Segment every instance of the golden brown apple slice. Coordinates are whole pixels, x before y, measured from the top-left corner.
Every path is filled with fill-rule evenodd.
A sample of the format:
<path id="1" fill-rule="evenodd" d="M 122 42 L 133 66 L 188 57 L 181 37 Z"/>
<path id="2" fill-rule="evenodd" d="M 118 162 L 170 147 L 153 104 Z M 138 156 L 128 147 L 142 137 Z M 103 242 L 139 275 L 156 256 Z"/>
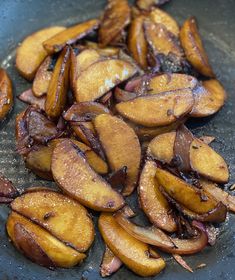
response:
<path id="1" fill-rule="evenodd" d="M 91 245 L 94 239 L 94 229 L 92 221 L 86 209 L 79 203 L 57 192 L 49 190 L 45 191 L 38 191 L 26 193 L 14 200 L 11 204 L 12 210 L 20 214 L 46 229 L 49 232 L 61 241 L 80 252 L 85 252 Z"/>
<path id="2" fill-rule="evenodd" d="M 144 24 L 146 39 L 153 52 L 155 55 L 159 54 L 163 54 L 167 56 L 170 53 L 172 53 L 179 57 L 183 57 L 183 52 L 178 41 L 178 40 L 163 24 L 159 23 L 154 23 L 150 20 L 146 20 Z"/>
<path id="3" fill-rule="evenodd" d="M 32 89 L 29 89 L 21 93 L 18 97 L 20 100 L 30 105 L 37 107 L 42 110 L 45 110 L 45 104 L 46 98 L 45 96 L 37 97 L 33 94 Z"/>
<path id="4" fill-rule="evenodd" d="M 52 53 L 61 51 L 66 45 L 67 44 L 71 44 L 87 35 L 95 29 L 97 29 L 99 24 L 99 20 L 95 19 L 91 19 L 91 20 L 86 21 L 73 26 L 61 31 L 57 34 L 50 36 L 50 38 L 45 38 L 43 44 L 44 47 L 47 52 L 47 53 L 52 54 Z"/>
<path id="5" fill-rule="evenodd" d="M 144 69 L 146 69 L 147 65 L 147 58 L 148 46 L 145 37 L 143 24 L 146 17 L 141 15 L 142 16 L 137 17 L 133 20 L 132 21 L 129 29 L 128 38 L 128 48 L 132 56 L 140 66 Z"/>
<path id="6" fill-rule="evenodd" d="M 104 240 L 114 254 L 130 269 L 137 274 L 141 276 L 153 276 L 159 273 L 165 267 L 165 263 L 163 259 L 153 250 L 154 256 L 152 256 L 150 249 L 146 244 L 136 239 L 128 233 L 117 223 L 115 219 L 111 214 L 107 213 L 102 213 L 99 219 L 99 229 Z"/>
<path id="7" fill-rule="evenodd" d="M 175 73 L 169 74 L 171 73 L 166 73 L 168 74 L 157 75 L 149 79 L 147 87 L 148 93 L 155 94 L 170 91 L 176 90 L 189 89 L 193 90 L 196 87 L 198 82 L 196 78 L 192 76 L 184 74 L 179 74 Z"/>
<path id="8" fill-rule="evenodd" d="M 157 24 L 161 24 L 165 26 L 168 31 L 169 31 L 177 37 L 179 36 L 179 31 L 180 33 L 179 27 L 177 23 L 174 18 L 164 11 L 160 9 L 156 8 L 150 12 L 150 18 L 153 22 Z"/>
<path id="9" fill-rule="evenodd" d="M 175 246 L 173 242 L 171 240 L 163 231 L 158 228 L 153 226 L 149 227 L 143 227 L 131 222 L 128 216 L 125 212 L 125 209 L 121 209 L 116 213 L 114 215 L 115 219 L 122 228 L 135 238 L 147 244 L 152 245 L 153 245 L 160 248 L 163 247 L 170 248 L 174 248 Z"/>
<path id="10" fill-rule="evenodd" d="M 174 91 L 153 95 L 149 95 L 138 97 L 129 101 L 125 102 L 118 103 L 116 106 L 117 111 L 124 117 L 132 121 L 133 122 L 147 127 L 162 126 L 168 125 L 174 122 L 178 119 L 184 116 L 191 111 L 194 103 L 192 92 L 188 89 L 183 89 L 185 90 Z"/>
<path id="11" fill-rule="evenodd" d="M 55 26 L 47 28 L 38 31 L 25 38 L 21 45 L 20 46 L 17 50 L 16 59 L 16 67 L 19 72 L 22 76 L 28 80 L 32 80 L 34 77 L 38 68 L 41 64 L 48 54 L 47 53 L 43 47 L 42 43 L 47 39 L 51 37 L 65 29 L 65 27 Z"/>
<path id="12" fill-rule="evenodd" d="M 124 201 L 121 195 L 112 189 L 110 185 L 101 177 L 96 174 L 86 161 L 84 156 L 79 148 L 70 141 L 66 140 L 56 146 L 53 153 L 51 166 L 52 170 L 53 176 L 55 180 L 63 191 L 77 200 L 84 205 L 92 209 L 99 211 L 108 211 L 112 212 L 117 210 L 124 205 Z"/>
<path id="13" fill-rule="evenodd" d="M 192 111 L 189 116 L 196 117 L 204 117 L 209 116 L 217 112 L 221 109 L 225 102 L 227 94 L 223 87 L 219 82 L 219 81 L 215 79 L 211 79 L 211 80 L 204 81 L 202 82 L 202 86 L 198 86 L 194 91 L 194 95 L 195 103 Z"/>
<path id="14" fill-rule="evenodd" d="M 50 117 L 54 118 L 58 118 L 61 114 L 66 104 L 67 98 L 67 93 L 69 85 L 69 78 L 70 56 L 70 46 L 69 48 L 68 46 L 64 48 L 57 61 L 50 81 L 46 99 L 45 108 L 46 114 Z"/>
<path id="15" fill-rule="evenodd" d="M 54 72 L 49 69 L 50 65 L 52 62 L 52 58 L 51 56 L 47 56 L 40 66 L 37 71 L 34 79 L 32 88 L 33 92 L 36 97 L 40 97 L 45 94 L 47 93 L 49 85 L 53 73 Z"/>
<path id="16" fill-rule="evenodd" d="M 86 144 L 86 145 L 91 146 L 91 144 L 88 138 L 87 139 L 86 131 L 88 130 L 95 135 L 95 130 L 93 125 L 91 121 L 87 122 L 72 123 L 72 128 L 75 134 L 80 140 Z M 87 130 L 82 129 L 82 126 L 86 128 Z"/>
<path id="17" fill-rule="evenodd" d="M 209 77 L 213 77 L 215 76 L 211 67 L 209 63 L 208 57 L 204 48 L 202 42 L 197 26 L 196 20 L 193 16 L 185 21 L 180 31 L 180 38 L 181 44 L 185 52 L 186 57 L 187 59 L 198 72 L 204 75 Z"/>
<path id="18" fill-rule="evenodd" d="M 49 268 L 58 267 L 69 268 L 74 266 L 81 262 L 86 256 L 86 255 L 77 251 L 66 245 L 51 235 L 50 233 L 34 223 L 13 211 L 9 216 L 7 222 L 7 231 L 10 238 L 13 242 L 17 249 L 22 252 L 30 259 L 40 265 L 45 266 Z"/>
<path id="19" fill-rule="evenodd" d="M 149 11 L 150 11 L 153 6 L 160 6 L 164 4 L 170 0 L 137 0 L 136 3 L 137 7 L 142 10 Z"/>
<path id="20" fill-rule="evenodd" d="M 106 46 L 107 45 L 113 41 L 119 34 L 121 34 L 125 27 L 129 24 L 130 20 L 130 8 L 127 0 L 110 0 L 107 5 L 104 12 L 100 25 L 99 32 L 98 37 L 99 35 L 99 42 L 102 47 Z"/>
<path id="21" fill-rule="evenodd" d="M 153 161 L 147 161 L 144 166 L 140 178 L 138 190 L 139 200 L 142 209 L 151 222 L 156 226 L 160 228 L 169 232 L 174 232 L 177 228 L 176 223 L 170 210 L 171 209 L 167 201 L 160 191 L 158 187 L 159 187 L 157 181 L 155 177 L 157 166 Z"/>
<path id="22" fill-rule="evenodd" d="M 202 188 L 217 200 L 222 202 L 223 204 L 227 206 L 230 211 L 235 212 L 235 196 L 231 195 L 227 192 L 222 189 L 214 183 L 204 179 L 200 179 L 199 183 Z"/>
<path id="23" fill-rule="evenodd" d="M 118 271 L 122 264 L 121 260 L 113 254 L 111 250 L 109 249 L 107 245 L 106 244 L 105 249 L 103 256 L 102 261 L 100 268 L 100 273 L 102 277 L 106 277 L 111 275 L 117 271 Z"/>
<path id="24" fill-rule="evenodd" d="M 123 191 L 123 195 L 130 195 L 135 188 L 137 182 L 139 170 L 141 154 L 141 150 L 138 138 L 132 128 L 131 128 L 122 120 L 116 117 L 112 116 L 108 114 L 104 114 L 97 116 L 94 120 L 94 125 L 97 132 L 108 161 L 112 171 L 116 171 L 125 166 L 127 167 L 127 174 L 126 185 Z"/>
<path id="25" fill-rule="evenodd" d="M 110 110 L 105 106 L 97 102 L 79 102 L 81 103 L 73 104 L 63 115 L 64 119 L 68 121 L 81 122 L 85 122 L 90 121 L 98 115 L 107 113 L 108 115 L 110 112 Z"/>
<path id="26" fill-rule="evenodd" d="M 198 139 L 194 139 L 190 147 L 190 163 L 192 170 L 196 171 L 197 172 L 201 175 L 213 181 L 220 183 L 224 183 L 228 182 L 229 178 L 229 172 L 228 167 L 226 163 L 222 157 L 218 154 L 210 147 L 202 141 Z"/>
<path id="27" fill-rule="evenodd" d="M 88 48 L 96 50 L 99 54 L 99 55 L 104 56 L 112 57 L 117 56 L 119 52 L 119 48 L 109 46 L 109 47 L 100 48 L 98 44 L 94 42 L 90 41 L 85 41 L 86 45 Z"/>
<path id="28" fill-rule="evenodd" d="M 123 60 L 115 59 L 105 59 L 107 60 L 100 61 L 93 64 L 80 74 L 77 79 L 76 86 L 76 91 L 75 95 L 77 102 L 92 101 L 97 99 L 121 82 L 126 80 L 132 76 L 136 73 L 136 69 L 129 63 Z"/>
<path id="29" fill-rule="evenodd" d="M 4 69 L 0 68 L 0 121 L 3 120 L 10 111 L 13 105 L 13 101 L 12 84 L 10 78 L 7 73 Z"/>
<path id="30" fill-rule="evenodd" d="M 218 202 L 206 192 L 195 188 L 169 172 L 163 169 L 157 168 L 156 173 L 156 178 L 160 186 L 162 186 L 165 191 L 174 199 L 178 202 L 192 211 L 199 214 L 207 213 L 215 208 Z"/>

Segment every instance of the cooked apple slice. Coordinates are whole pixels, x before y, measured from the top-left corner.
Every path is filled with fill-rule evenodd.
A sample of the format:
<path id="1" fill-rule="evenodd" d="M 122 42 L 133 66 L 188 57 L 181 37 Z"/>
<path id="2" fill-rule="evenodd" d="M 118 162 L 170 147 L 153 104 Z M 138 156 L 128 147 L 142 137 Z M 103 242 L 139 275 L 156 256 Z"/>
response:
<path id="1" fill-rule="evenodd" d="M 13 105 L 13 101 L 12 84 L 10 78 L 7 73 L 4 69 L 0 68 L 0 121 L 3 120 L 10 111 Z"/>
<path id="2" fill-rule="evenodd" d="M 112 116 L 108 114 L 104 114 L 97 116 L 94 120 L 94 125 L 97 132 L 108 161 L 112 171 L 116 171 L 125 166 L 127 167 L 127 174 L 126 185 L 123 191 L 123 195 L 130 195 L 135 188 L 137 182 L 139 170 L 141 154 L 141 150 L 138 138 L 132 128 L 131 128 L 122 120 L 116 117 Z"/>
<path id="3" fill-rule="evenodd" d="M 75 134 L 80 140 L 86 144 L 86 145 L 91 146 L 91 144 L 86 134 L 87 130 L 88 130 L 95 135 L 95 130 L 93 125 L 91 121 L 87 122 L 70 123 L 72 124 L 72 128 Z M 86 129 L 85 131 L 83 128 L 84 126 Z"/>
<path id="4" fill-rule="evenodd" d="M 49 85 L 52 75 L 53 71 L 49 69 L 52 62 L 52 58 L 51 56 L 47 56 L 40 66 L 37 71 L 34 79 L 32 88 L 33 92 L 36 97 L 40 97 L 45 94 L 47 93 Z"/>
<path id="5" fill-rule="evenodd" d="M 140 66 L 144 69 L 146 69 L 147 65 L 147 58 L 148 46 L 145 37 L 143 24 L 146 17 L 141 15 L 132 20 L 129 30 L 128 37 L 128 48 L 133 57 Z"/>
<path id="6" fill-rule="evenodd" d="M 19 193 L 18 191 L 10 180 L 9 180 L 0 173 L 0 204 L 3 203 L 10 203 L 13 199 L 19 195 Z"/>
<path id="7" fill-rule="evenodd" d="M 82 51 L 77 55 L 75 53 L 73 49 L 71 52 L 71 64 L 70 73 L 71 85 L 74 93 L 75 91 L 76 93 L 76 81 L 81 72 L 88 68 L 89 66 L 96 62 L 100 60 L 101 58 L 100 54 L 95 50 L 93 49 L 86 49 Z"/>
<path id="8" fill-rule="evenodd" d="M 138 97 L 129 101 L 125 102 L 118 103 L 116 106 L 117 111 L 124 117 L 132 121 L 133 122 L 147 127 L 162 126 L 168 125 L 174 122 L 178 119 L 186 115 L 192 109 L 194 102 L 193 96 L 191 90 L 187 89 L 183 89 L 185 90 L 174 91 L 153 95 L 149 95 Z"/>
<path id="9" fill-rule="evenodd" d="M 228 182 L 229 178 L 229 172 L 228 167 L 226 163 L 222 157 L 218 154 L 210 147 L 202 141 L 198 139 L 194 139 L 190 147 L 190 163 L 192 170 L 196 171 L 197 172 L 201 175 L 213 181 L 220 183 L 224 183 Z"/>
<path id="10" fill-rule="evenodd" d="M 64 119 L 68 121 L 81 122 L 85 122 L 90 121 L 98 115 L 107 113 L 108 114 L 110 113 L 109 109 L 105 106 L 97 102 L 81 102 L 77 104 L 73 104 L 63 115 Z"/>
<path id="11" fill-rule="evenodd" d="M 138 95 L 134 92 L 130 92 L 122 89 L 118 87 L 116 87 L 114 93 L 115 100 L 119 103 L 119 102 L 123 102 L 128 101 L 132 99 L 137 97 Z"/>
<path id="12" fill-rule="evenodd" d="M 215 208 L 218 202 L 208 193 L 198 189 L 190 185 L 179 178 L 173 175 L 169 172 L 163 169 L 157 168 L 156 173 L 156 178 L 160 186 L 162 186 L 165 191 L 174 199 L 178 202 L 192 211 L 199 214 L 207 213 Z"/>
<path id="13" fill-rule="evenodd" d="M 202 42 L 197 26 L 196 20 L 193 16 L 185 21 L 180 31 L 180 38 L 181 44 L 185 52 L 185 54 L 187 59 L 198 72 L 208 77 L 213 77 L 215 76 L 211 67 L 209 63 L 208 57 L 204 48 Z"/>
<path id="14" fill-rule="evenodd" d="M 49 232 L 64 243 L 81 252 L 85 252 L 91 245 L 94 239 L 94 229 L 92 221 L 86 209 L 79 203 L 57 192 L 49 190 L 45 191 L 38 191 L 26 193 L 14 200 L 11 204 L 12 210 L 20 214 L 46 229 Z"/>
<path id="15" fill-rule="evenodd" d="M 227 206 L 230 211 L 235 212 L 235 196 L 231 195 L 227 192 L 222 189 L 214 183 L 204 179 L 200 179 L 200 186 L 207 192 L 217 200 L 222 202 L 223 204 Z"/>
<path id="16" fill-rule="evenodd" d="M 193 90 L 197 85 L 198 82 L 197 79 L 192 76 L 184 74 L 180 74 L 174 73 L 171 74 L 170 73 L 159 75 L 152 77 L 148 80 L 148 85 L 147 87 L 148 93 L 155 94 L 170 91 L 176 90 L 189 89 Z"/>
<path id="17" fill-rule="evenodd" d="M 180 33 L 179 27 L 177 23 L 174 18 L 164 11 L 160 9 L 156 8 L 150 12 L 150 18 L 153 22 L 157 24 L 161 24 L 165 26 L 168 31 L 169 31 L 177 37 L 179 36 L 179 31 Z"/>
<path id="18" fill-rule="evenodd" d="M 30 259 L 38 264 L 49 268 L 58 267 L 69 268 L 74 266 L 81 262 L 86 256 L 86 255 L 77 251 L 66 245 L 54 237 L 44 229 L 27 219 L 13 211 L 9 216 L 7 222 L 7 231 L 10 238 L 13 242 L 17 249 L 22 252 Z"/>
<path id="19" fill-rule="evenodd" d="M 102 47 L 106 46 L 107 45 L 113 41 L 119 34 L 121 34 L 125 27 L 129 24 L 130 20 L 130 8 L 127 0 L 109 0 L 104 12 L 100 25 L 99 32 L 98 37 L 99 35 L 99 42 Z"/>
<path id="20" fill-rule="evenodd" d="M 18 97 L 20 100 L 30 105 L 37 107 L 42 110 L 45 110 L 45 104 L 46 98 L 45 96 L 37 97 L 33 94 L 32 89 L 29 89 L 21 93 Z"/>
<path id="21" fill-rule="evenodd" d="M 204 117 L 209 116 L 217 112 L 221 109 L 225 102 L 227 94 L 223 87 L 219 82 L 219 81 L 215 79 L 210 79 L 212 80 L 204 81 L 202 82 L 202 86 L 198 86 L 194 91 L 194 95 L 195 103 L 192 111 L 189 116 L 196 117 Z"/>
<path id="22" fill-rule="evenodd" d="M 93 64 L 80 74 L 77 79 L 76 86 L 76 91 L 75 95 L 77 102 L 92 101 L 97 99 L 114 87 L 118 84 L 126 80 L 132 76 L 136 73 L 136 69 L 129 63 L 123 60 L 117 59 L 105 59 L 107 60 L 100 61 Z"/>
<path id="23" fill-rule="evenodd" d="M 147 161 L 144 166 L 140 178 L 138 190 L 140 204 L 142 209 L 151 222 L 156 226 L 160 228 L 169 232 L 174 232 L 177 228 L 176 223 L 170 210 L 171 209 L 167 201 L 160 191 L 158 187 L 158 183 L 155 177 L 157 166 L 153 161 Z"/>
<path id="24" fill-rule="evenodd" d="M 111 275 L 117 271 L 118 271 L 122 264 L 121 260 L 113 254 L 111 250 L 109 249 L 107 245 L 106 244 L 105 249 L 103 256 L 102 261 L 100 268 L 100 273 L 102 277 L 106 277 Z"/>
<path id="25" fill-rule="evenodd" d="M 50 36 L 50 38 L 45 38 L 43 44 L 44 47 L 47 52 L 47 53 L 52 54 L 52 53 L 61 51 L 66 45 L 67 44 L 71 44 L 82 38 L 93 31 L 93 30 L 98 28 L 99 22 L 100 21 L 96 19 L 92 19 L 87 21 L 86 21 L 73 26 L 61 31 L 57 34 Z"/>
<path id="26" fill-rule="evenodd" d="M 147 244 L 156 246 L 157 247 L 162 248 L 160 247 L 174 248 L 175 246 L 173 242 L 171 240 L 163 231 L 158 228 L 153 226 L 149 227 L 145 227 L 139 226 L 132 222 L 130 220 L 128 216 L 125 212 L 125 209 L 122 209 L 115 213 L 114 216 L 119 225 L 131 235 L 137 239 Z"/>
<path id="27" fill-rule="evenodd" d="M 170 1 L 171 0 L 137 0 L 136 3 L 137 7 L 142 10 L 149 11 L 150 11 L 153 6 L 160 6 Z"/>
<path id="28" fill-rule="evenodd" d="M 16 67 L 20 74 L 26 79 L 31 81 L 34 77 L 38 68 L 41 64 L 48 54 L 47 53 L 43 47 L 42 43 L 47 39 L 51 37 L 65 29 L 65 27 L 55 26 L 51 27 L 40 30 L 32 34 L 26 38 L 24 40 L 20 46 L 17 50 L 16 59 Z"/>
<path id="29" fill-rule="evenodd" d="M 99 211 L 108 211 L 112 212 L 117 210 L 124 205 L 124 201 L 121 195 L 112 189 L 110 185 L 101 177 L 96 174 L 86 161 L 80 149 L 70 141 L 66 140 L 56 146 L 53 153 L 51 166 L 54 179 L 58 184 L 62 190 L 83 204 L 92 209 Z"/>
<path id="30" fill-rule="evenodd" d="M 138 275 L 147 277 L 157 275 L 165 266 L 165 262 L 155 251 L 151 254 L 150 248 L 144 243 L 136 239 L 128 233 L 117 223 L 115 219 L 111 214 L 107 213 L 102 213 L 99 219 L 99 229 L 103 238 L 105 242 L 114 254 L 130 269 Z"/>
<path id="31" fill-rule="evenodd" d="M 46 101 L 45 106 L 45 110 L 47 115 L 52 118 L 58 118 L 61 114 L 66 104 L 67 98 L 67 93 L 69 85 L 69 78 L 70 56 L 70 46 L 69 48 L 68 46 L 64 48 L 57 61 L 50 81 L 48 89 Z"/>
<path id="32" fill-rule="evenodd" d="M 117 56 L 119 52 L 119 48 L 115 47 L 110 47 L 112 46 L 101 48 L 100 48 L 98 44 L 94 42 L 90 41 L 86 41 L 85 43 L 88 48 L 96 50 L 99 54 L 99 55 L 104 56 L 112 57 Z"/>
<path id="33" fill-rule="evenodd" d="M 159 23 L 153 23 L 153 22 L 149 20 L 145 20 L 144 26 L 145 30 L 146 39 L 152 50 L 155 55 L 162 54 L 166 55 L 166 56 L 170 53 L 172 53 L 179 57 L 183 57 L 183 52 L 177 39 L 174 34 L 169 31 L 163 24 Z"/>

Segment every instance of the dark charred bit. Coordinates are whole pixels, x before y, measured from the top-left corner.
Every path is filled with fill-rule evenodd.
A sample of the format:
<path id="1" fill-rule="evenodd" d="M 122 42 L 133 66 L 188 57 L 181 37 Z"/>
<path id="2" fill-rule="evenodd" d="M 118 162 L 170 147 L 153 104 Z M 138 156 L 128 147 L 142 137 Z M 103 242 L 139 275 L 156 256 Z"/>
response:
<path id="1" fill-rule="evenodd" d="M 9 203 L 15 198 L 19 195 L 19 193 L 17 189 L 15 187 L 12 182 L 7 179 L 7 178 L 0 174 L 0 203 Z"/>
<path id="2" fill-rule="evenodd" d="M 115 171 L 108 175 L 106 179 L 107 179 L 108 182 L 112 187 L 113 188 L 119 192 L 122 192 L 123 188 L 125 185 L 126 180 L 127 176 L 127 167 L 125 166 L 120 169 L 116 171 Z"/>
<path id="3" fill-rule="evenodd" d="M 53 212 L 49 212 L 45 214 L 43 218 L 46 222 L 48 220 L 52 217 L 55 217 L 55 213 Z"/>
<path id="4" fill-rule="evenodd" d="M 79 126 L 86 137 L 88 141 L 89 142 L 91 147 L 94 151 L 95 152 L 104 160 L 105 160 L 105 155 L 102 147 L 98 138 L 91 130 L 87 128 L 83 125 L 79 125 Z"/>

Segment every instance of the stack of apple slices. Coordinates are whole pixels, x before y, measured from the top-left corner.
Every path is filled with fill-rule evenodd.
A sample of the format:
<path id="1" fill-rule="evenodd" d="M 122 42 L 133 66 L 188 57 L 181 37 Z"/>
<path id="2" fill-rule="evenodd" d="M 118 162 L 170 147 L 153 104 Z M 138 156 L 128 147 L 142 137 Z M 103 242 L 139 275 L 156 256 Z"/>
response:
<path id="1" fill-rule="evenodd" d="M 93 222 L 86 208 L 101 212 L 98 221 L 98 226 L 106 247 L 100 270 L 102 277 L 111 275 L 123 264 L 139 276 L 153 276 L 163 270 L 166 263 L 155 249 L 169 253 L 188 270 L 192 271 L 180 256 L 194 254 L 204 249 L 208 243 L 208 225 L 224 222 L 228 211 L 235 212 L 235 198 L 217 185 L 227 183 L 229 179 L 228 166 L 222 157 L 209 146 L 210 137 L 199 139 L 190 132 L 184 124 L 188 118 L 210 117 L 221 109 L 226 99 L 226 92 L 216 77 L 210 65 L 194 18 L 187 19 L 181 28 L 171 16 L 158 7 L 166 1 L 139 0 L 131 8 L 126 0 L 109 0 L 101 19 L 92 19 L 67 28 L 59 26 L 46 28 L 27 37 L 18 48 L 16 58 L 16 68 L 23 77 L 32 82 L 32 87 L 20 95 L 18 99 L 30 105 L 16 116 L 16 138 L 17 152 L 23 157 L 26 167 L 42 178 L 56 182 L 61 192 L 40 187 L 27 190 L 21 195 L 4 179 L 0 178 L 0 198 L 3 203 L 11 203 L 11 211 L 7 223 L 7 231 L 16 248 L 33 261 L 49 268 L 74 266 L 83 260 L 94 239 L 94 229 Z M 4 118 L 12 105 L 12 92 L 11 83 L 5 71 L 0 70 L 0 119 Z M 139 202 L 139 206 L 151 224 L 147 227 L 133 223 L 134 213 L 124 198 L 131 195 Z"/>

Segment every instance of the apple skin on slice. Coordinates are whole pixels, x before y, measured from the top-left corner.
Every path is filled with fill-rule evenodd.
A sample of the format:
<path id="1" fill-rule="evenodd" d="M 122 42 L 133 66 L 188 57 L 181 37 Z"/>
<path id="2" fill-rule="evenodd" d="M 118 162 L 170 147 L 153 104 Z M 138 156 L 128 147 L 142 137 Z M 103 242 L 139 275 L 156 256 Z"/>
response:
<path id="1" fill-rule="evenodd" d="M 104 59 L 93 64 L 81 73 L 78 77 L 76 83 L 76 88 L 75 97 L 78 102 L 90 101 L 94 101 L 99 98 L 118 84 L 126 80 L 132 76 L 136 73 L 136 68 L 128 62 L 123 60 L 117 59 Z"/>
<path id="2" fill-rule="evenodd" d="M 102 213 L 99 219 L 99 229 L 103 238 L 105 242 L 114 254 L 130 269 L 138 275 L 146 277 L 155 275 L 165 268 L 165 263 L 163 259 L 153 250 L 154 256 L 153 258 L 150 249 L 148 245 L 138 240 L 133 237 L 122 228 L 116 221 L 112 214 L 108 213 Z"/>
<path id="3" fill-rule="evenodd" d="M 127 174 L 126 185 L 123 191 L 123 195 L 130 195 L 135 188 L 137 182 L 140 164 L 141 155 L 141 151 L 140 144 L 138 138 L 132 128 L 127 125 L 124 121 L 119 118 L 112 116 L 108 114 L 101 114 L 94 119 L 94 125 L 99 137 L 100 141 L 105 152 L 110 166 L 112 171 L 116 171 L 126 166 L 127 168 Z"/>
<path id="4" fill-rule="evenodd" d="M 170 212 L 171 208 L 167 201 L 160 191 L 158 183 L 155 177 L 157 166 L 154 162 L 149 160 L 145 164 L 142 171 L 140 178 L 138 189 L 139 199 L 140 205 L 142 209 L 151 222 L 157 227 L 169 232 L 173 232 L 177 230 L 177 226 L 173 216 Z"/>
<path id="5" fill-rule="evenodd" d="M 38 264 L 52 269 L 53 268 L 58 267 L 69 268 L 74 266 L 81 262 L 86 256 L 85 254 L 81 253 L 66 245 L 53 236 L 44 229 L 27 219 L 13 211 L 9 216 L 7 222 L 6 226 L 8 234 L 17 249 L 23 253 L 27 257 L 34 262 Z"/>
<path id="6" fill-rule="evenodd" d="M 43 47 L 42 43 L 47 39 L 59 32 L 65 30 L 65 27 L 57 26 L 46 28 L 38 31 L 25 38 L 21 45 L 17 50 L 16 57 L 16 67 L 20 74 L 26 79 L 30 81 L 33 80 L 37 70 L 48 54 Z"/>
<path id="7" fill-rule="evenodd" d="M 26 193 L 14 200 L 11 204 L 11 209 L 29 219 L 44 228 L 61 241 L 80 252 L 85 252 L 91 245 L 94 239 L 94 228 L 93 223 L 86 209 L 76 201 L 65 196 L 57 192 L 49 190 L 37 191 Z"/>
<path id="8" fill-rule="evenodd" d="M 77 200 L 82 204 L 96 211 L 105 211 L 112 212 L 121 208 L 125 204 L 123 197 L 118 193 L 112 189 L 110 185 L 91 168 L 87 162 L 81 150 L 69 140 L 66 140 L 57 145 L 53 152 L 51 168 L 52 168 L 52 173 L 55 180 L 61 189 L 70 196 Z"/>

